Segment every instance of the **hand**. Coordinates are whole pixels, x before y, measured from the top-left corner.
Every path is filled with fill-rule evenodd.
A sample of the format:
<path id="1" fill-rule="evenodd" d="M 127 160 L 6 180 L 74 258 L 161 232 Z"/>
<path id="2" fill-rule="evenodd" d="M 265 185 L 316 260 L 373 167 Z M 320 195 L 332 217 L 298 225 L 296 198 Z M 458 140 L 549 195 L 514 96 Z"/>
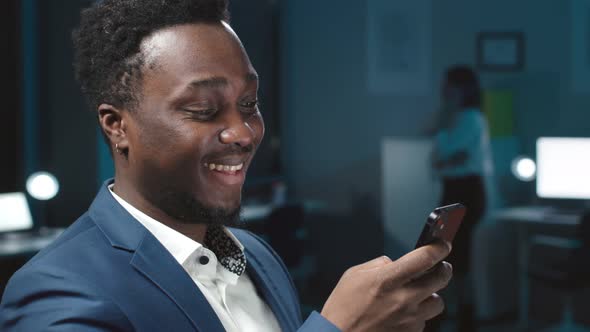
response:
<path id="1" fill-rule="evenodd" d="M 407 332 L 422 331 L 426 321 L 440 314 L 444 308 L 444 304 L 441 298 L 435 293 L 446 287 L 452 276 L 452 266 L 446 262 L 439 263 L 450 253 L 450 245 L 438 242 L 433 244 L 421 247 L 394 261 L 386 257 L 381 257 L 351 268 L 345 272 L 325 304 L 321 314 L 344 332 L 361 331 L 402 331 Z"/>

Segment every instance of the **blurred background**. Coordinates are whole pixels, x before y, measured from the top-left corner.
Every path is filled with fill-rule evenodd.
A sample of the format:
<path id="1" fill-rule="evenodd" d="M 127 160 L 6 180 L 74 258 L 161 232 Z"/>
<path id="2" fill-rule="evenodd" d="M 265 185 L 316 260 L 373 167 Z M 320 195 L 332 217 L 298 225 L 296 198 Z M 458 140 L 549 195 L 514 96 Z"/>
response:
<path id="1" fill-rule="evenodd" d="M 248 176 L 243 203 L 244 226 L 266 238 L 286 262 L 299 288 L 304 314 L 320 308 L 345 269 L 384 254 L 394 259 L 412 250 L 431 210 L 446 202 L 480 198 L 478 208 L 471 210 L 456 259 L 461 274 L 445 293 L 447 312 L 427 329 L 434 331 L 535 331 L 558 325 L 565 331 L 590 330 L 590 310 L 586 300 L 590 281 L 587 226 L 590 192 L 590 0 L 445 0 L 390 1 L 386 0 L 234 0 L 230 2 L 232 22 L 261 78 L 260 95 L 268 133 Z M 78 23 L 80 9 L 89 5 L 91 0 L 4 0 L 1 5 L 5 55 L 2 95 L 4 106 L 0 145 L 3 155 L 0 165 L 0 293 L 13 272 L 85 212 L 103 181 L 113 176 L 112 160 L 98 130 L 94 111 L 88 109 L 73 75 L 71 32 Z"/>

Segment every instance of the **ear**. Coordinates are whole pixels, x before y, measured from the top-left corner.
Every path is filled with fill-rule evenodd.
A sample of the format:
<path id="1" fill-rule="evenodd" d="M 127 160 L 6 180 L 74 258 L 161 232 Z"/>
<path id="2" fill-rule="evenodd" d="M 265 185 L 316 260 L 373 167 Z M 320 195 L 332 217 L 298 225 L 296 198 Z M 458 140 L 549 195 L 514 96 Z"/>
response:
<path id="1" fill-rule="evenodd" d="M 114 152 L 116 145 L 120 151 L 127 151 L 129 147 L 129 144 L 126 132 L 127 128 L 128 112 L 108 104 L 101 104 L 98 108 L 98 117 L 101 128 L 108 138 L 111 144 L 111 148 Z"/>

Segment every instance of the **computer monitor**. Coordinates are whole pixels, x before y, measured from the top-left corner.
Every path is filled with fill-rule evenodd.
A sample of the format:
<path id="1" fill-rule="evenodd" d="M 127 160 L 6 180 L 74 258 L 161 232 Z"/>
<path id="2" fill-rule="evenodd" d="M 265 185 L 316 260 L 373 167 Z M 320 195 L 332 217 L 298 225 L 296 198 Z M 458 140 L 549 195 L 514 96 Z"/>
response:
<path id="1" fill-rule="evenodd" d="M 33 221 L 25 194 L 21 192 L 17 192 L 13 193 L 0 193 L 0 233 L 4 233 L 16 231 L 25 231 L 33 228 Z"/>
<path id="2" fill-rule="evenodd" d="M 590 138 L 556 137 L 540 137 L 537 141 L 536 148 L 537 170 L 536 193 L 538 197 L 545 199 L 582 200 L 590 200 Z"/>

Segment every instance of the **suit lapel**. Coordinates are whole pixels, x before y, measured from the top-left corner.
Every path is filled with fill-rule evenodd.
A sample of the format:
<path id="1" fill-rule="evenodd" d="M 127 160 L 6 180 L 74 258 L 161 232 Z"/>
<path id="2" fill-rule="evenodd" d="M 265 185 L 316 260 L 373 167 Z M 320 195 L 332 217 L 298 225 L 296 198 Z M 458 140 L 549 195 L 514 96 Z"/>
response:
<path id="1" fill-rule="evenodd" d="M 134 252 L 130 264 L 170 298 L 188 318 L 196 329 L 203 332 L 221 332 L 225 331 L 218 317 L 204 296 L 187 273 L 157 239 L 136 220 L 117 202 L 107 189 L 111 181 L 107 181 L 95 199 L 89 210 L 89 214 L 111 243 L 114 248 Z"/>
<path id="2" fill-rule="evenodd" d="M 294 331 L 298 330 L 297 323 L 293 319 L 293 315 L 290 315 L 288 309 L 285 305 L 285 299 L 281 299 L 281 293 L 273 279 L 273 275 L 277 273 L 274 269 L 276 268 L 276 262 L 270 262 L 273 258 L 269 256 L 267 252 L 254 249 L 261 246 L 252 242 L 256 241 L 251 235 L 245 235 L 241 231 L 231 230 L 234 234 L 244 246 L 247 260 L 247 272 L 253 281 L 267 303 L 275 315 L 283 332 Z"/>
<path id="3" fill-rule="evenodd" d="M 269 275 L 265 272 L 260 263 L 251 255 L 247 255 L 248 263 L 249 264 L 247 270 L 249 274 L 262 294 L 267 304 L 268 304 L 275 315 L 283 332 L 294 331 L 293 327 L 293 323 L 289 318 L 286 309 L 283 305 L 278 292 Z"/>
<path id="4" fill-rule="evenodd" d="M 131 265 L 135 268 L 164 292 L 181 310 L 189 319 L 198 331 L 209 332 L 221 332 L 225 331 L 218 317 L 204 296 L 184 269 L 176 262 L 172 256 L 168 257 L 168 253 L 153 236 L 147 236 L 137 249 L 131 261 Z"/>
<path id="5" fill-rule="evenodd" d="M 89 210 L 89 214 L 110 242 L 113 247 L 125 251 L 134 252 L 130 264 L 162 291 L 173 301 L 188 318 L 198 331 L 209 332 L 221 332 L 225 331 L 216 314 L 204 296 L 190 277 L 156 238 L 126 211 L 114 198 L 110 193 L 108 187 L 113 180 L 108 180 L 102 187 Z M 266 249 L 260 249 L 261 245 L 252 236 L 240 231 L 232 231 L 239 240 L 245 247 L 245 252 L 248 263 L 247 271 L 278 320 L 283 332 L 296 331 L 297 327 L 297 313 L 289 311 L 273 278 L 282 278 L 281 271 L 275 271 L 277 263 L 274 257 Z"/>

